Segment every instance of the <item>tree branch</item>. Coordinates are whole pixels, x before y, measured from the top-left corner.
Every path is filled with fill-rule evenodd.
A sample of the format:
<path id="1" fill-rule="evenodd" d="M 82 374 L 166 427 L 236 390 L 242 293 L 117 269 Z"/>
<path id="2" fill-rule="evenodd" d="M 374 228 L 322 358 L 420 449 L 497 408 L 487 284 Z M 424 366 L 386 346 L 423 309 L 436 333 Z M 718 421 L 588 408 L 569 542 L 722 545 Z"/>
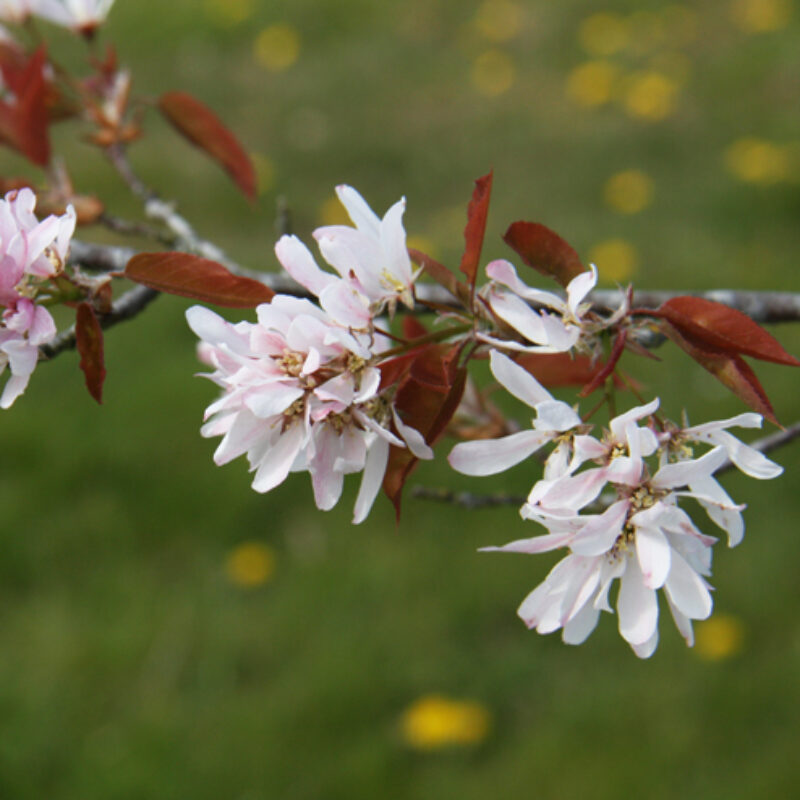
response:
<path id="1" fill-rule="evenodd" d="M 505 506 L 522 506 L 528 499 L 524 496 L 507 494 L 503 493 L 483 495 L 440 488 L 432 488 L 418 485 L 412 488 L 411 496 L 417 499 L 430 500 L 472 510 Z M 800 438 L 800 420 L 784 429 L 760 438 L 750 443 L 749 446 L 765 454 L 780 448 L 797 438 Z M 594 513 L 600 512 L 609 506 L 616 498 L 611 496 L 607 499 L 603 495 L 586 509 Z M 728 459 L 715 473 L 715 477 L 734 468 L 734 464 Z"/>

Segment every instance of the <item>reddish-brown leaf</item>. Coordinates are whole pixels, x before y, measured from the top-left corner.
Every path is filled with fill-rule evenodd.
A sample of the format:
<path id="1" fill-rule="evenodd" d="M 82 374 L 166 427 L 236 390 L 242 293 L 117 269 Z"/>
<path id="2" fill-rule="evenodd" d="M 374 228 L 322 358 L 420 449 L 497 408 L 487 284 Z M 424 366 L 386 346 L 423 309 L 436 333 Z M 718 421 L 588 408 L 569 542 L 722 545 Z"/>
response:
<path id="1" fill-rule="evenodd" d="M 413 248 L 408 248 L 409 256 L 414 263 L 422 267 L 425 272 L 435 281 L 449 291 L 454 297 L 459 298 L 468 297 L 468 291 L 466 291 L 464 286 L 450 270 L 442 264 L 426 254 Z"/>
<path id="2" fill-rule="evenodd" d="M 703 343 L 686 336 L 669 322 L 661 321 L 661 331 L 728 388 L 747 405 L 775 424 L 780 425 L 767 395 L 754 372 L 741 356 L 709 347 Z"/>
<path id="3" fill-rule="evenodd" d="M 525 353 L 520 355 L 515 359 L 517 363 L 533 375 L 544 387 L 582 386 L 592 380 L 604 367 L 604 362 L 593 363 L 589 356 L 578 356 L 572 357 L 570 353 L 543 354 L 538 353 Z M 614 381 L 617 388 L 624 388 L 624 383 L 615 373 Z"/>
<path id="4" fill-rule="evenodd" d="M 800 362 L 786 351 L 776 339 L 744 313 L 720 303 L 692 296 L 682 296 L 669 299 L 656 312 L 681 332 L 697 342 L 730 354 L 741 354 L 784 365 L 800 366 Z"/>
<path id="5" fill-rule="evenodd" d="M 181 252 L 139 253 L 128 262 L 124 273 L 127 278 L 156 290 L 230 308 L 250 308 L 271 300 L 274 295 L 273 290 L 256 280 L 234 275 L 218 262 Z"/>
<path id="6" fill-rule="evenodd" d="M 553 278 L 565 288 L 572 279 L 585 270 L 577 253 L 566 241 L 553 231 L 542 224 L 522 221 L 517 221 L 510 225 L 503 237 L 504 241 L 522 258 L 523 262 L 546 276 Z"/>
<path id="7" fill-rule="evenodd" d="M 395 397 L 395 404 L 405 423 L 419 431 L 429 445 L 434 445 L 441 436 L 456 410 L 462 396 L 466 379 L 466 369 L 456 367 L 458 348 L 445 345 L 429 345 L 418 355 Z M 392 447 L 383 484 L 384 491 L 395 507 L 398 520 L 400 515 L 402 488 L 419 460 L 406 448 Z M 446 382 L 437 385 L 427 382 L 431 375 L 446 377 Z"/>
<path id="8" fill-rule="evenodd" d="M 475 181 L 475 188 L 468 209 L 468 220 L 464 231 L 465 247 L 460 266 L 460 270 L 466 277 L 470 289 L 470 293 L 474 293 L 475 286 L 485 232 L 493 177 L 493 173 L 491 172 Z"/>
<path id="9" fill-rule="evenodd" d="M 98 403 L 102 403 L 102 395 L 103 385 L 106 375 L 104 360 L 103 332 L 91 305 L 86 302 L 81 302 L 77 308 L 75 329 L 77 349 L 80 355 L 80 367 L 84 374 L 87 388 L 90 394 Z"/>
<path id="10" fill-rule="evenodd" d="M 410 341 L 416 339 L 426 336 L 429 333 L 427 329 L 418 318 L 417 318 L 409 314 L 403 317 L 402 323 L 403 335 L 405 339 Z"/>
<path id="11" fill-rule="evenodd" d="M 43 45 L 23 64 L 0 60 L 3 78 L 14 98 L 12 101 L 0 103 L 0 137 L 38 166 L 44 166 L 50 161 L 50 145 L 48 133 L 49 116 L 47 106 L 47 86 L 44 73 L 46 54 Z"/>
<path id="12" fill-rule="evenodd" d="M 203 150 L 220 164 L 226 170 L 243 193 L 252 201 L 256 197 L 256 174 L 251 160 L 235 136 L 209 108 L 187 93 L 172 91 L 164 94 L 159 98 L 158 105 L 161 112 L 173 126 L 193 144 Z"/>

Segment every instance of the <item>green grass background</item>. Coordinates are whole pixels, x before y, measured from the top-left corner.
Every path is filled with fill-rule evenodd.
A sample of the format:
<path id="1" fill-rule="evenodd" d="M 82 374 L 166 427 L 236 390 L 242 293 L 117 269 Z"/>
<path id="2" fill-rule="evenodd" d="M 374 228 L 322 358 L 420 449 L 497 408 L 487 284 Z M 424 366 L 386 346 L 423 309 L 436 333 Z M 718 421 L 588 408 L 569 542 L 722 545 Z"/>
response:
<path id="1" fill-rule="evenodd" d="M 580 649 L 528 632 L 514 614 L 517 605 L 556 559 L 478 555 L 476 547 L 534 534 L 513 509 L 473 512 L 408 499 L 399 530 L 383 498 L 363 526 L 349 526 L 354 488 L 330 514 L 315 511 L 306 476 L 297 476 L 266 497 L 252 492 L 243 462 L 216 469 L 198 427 L 214 387 L 195 378 L 194 340 L 182 317 L 187 302 L 164 297 L 137 321 L 115 328 L 106 339 L 108 376 L 102 408 L 88 399 L 74 353 L 39 367 L 25 396 L 0 418 L 4 462 L 0 491 L 0 797 L 24 800 L 359 798 L 790 797 L 799 783 L 800 632 L 797 583 L 800 555 L 799 448 L 791 446 L 777 456 L 788 472 L 767 484 L 730 474 L 724 481 L 735 500 L 748 503 L 746 539 L 734 552 L 718 546 L 715 561 L 716 610 L 737 617 L 746 631 L 743 651 L 731 659 L 709 663 L 688 650 L 664 617 L 660 650 L 646 663 L 634 658 L 608 616 Z M 664 11 L 659 2 L 520 2 L 524 21 L 517 37 L 497 46 L 482 40 L 470 24 L 479 5 L 473 0 L 256 2 L 247 20 L 224 27 L 200 0 L 118 0 L 108 30 L 143 95 L 184 88 L 217 109 L 246 145 L 274 163 L 274 179 L 251 208 L 216 167 L 180 141 L 154 113 L 131 156 L 146 180 L 175 201 L 200 230 L 248 265 L 272 270 L 276 198 L 288 198 L 297 233 L 308 241 L 335 183 L 350 182 L 381 212 L 402 195 L 408 197 L 407 230 L 435 242 L 439 257 L 455 265 L 471 181 L 493 166 L 496 178 L 484 258 L 508 255 L 499 237 L 513 219 L 539 220 L 562 232 L 584 256 L 597 241 L 622 236 L 641 254 L 636 283 L 645 287 L 701 289 L 725 286 L 798 290 L 800 184 L 749 185 L 726 172 L 722 155 L 731 142 L 748 135 L 784 144 L 800 141 L 800 11 L 779 31 L 748 35 L 734 25 L 727 0 L 695 4 L 699 36 L 681 49 L 692 68 L 673 115 L 658 123 L 632 119 L 615 106 L 582 109 L 564 93 L 567 74 L 588 58 L 576 36 L 583 19 L 594 12 Z M 397 724 L 404 707 L 431 691 L 480 701 L 495 720 L 486 742 L 471 748 L 419 754 L 403 742 Z M 660 364 L 628 362 L 674 418 L 686 406 L 695 422 L 739 413 L 742 406 L 689 360 L 664 347 Z M 99 192 L 123 216 L 139 213 L 98 153 L 74 140 L 77 129 L 64 125 L 56 136 L 81 190 Z M 273 581 L 250 592 L 232 585 L 224 575 L 227 553 L 247 539 L 274 547 L 278 561 Z M 641 168 L 655 180 L 654 203 L 639 215 L 624 217 L 603 204 L 603 186 L 612 173 Z M 302 40 L 299 60 L 286 72 L 272 73 L 254 63 L 252 44 L 260 29 L 277 22 L 293 25 Z M 507 52 L 517 72 L 512 88 L 495 98 L 480 95 L 469 80 L 474 58 L 492 46 Z M 524 468 L 481 482 L 452 476 L 440 461 L 417 472 L 414 484 L 525 492 L 535 478 Z M 784 423 L 798 417 L 796 373 L 761 364 L 758 369 Z M 800 353 L 799 331 L 786 325 L 775 331 L 790 351 Z M 614 57 L 631 69 L 647 64 L 648 52 Z M 54 37 L 66 60 L 78 52 L 64 36 Z M 19 161 L 2 152 L 3 171 L 19 171 Z"/>

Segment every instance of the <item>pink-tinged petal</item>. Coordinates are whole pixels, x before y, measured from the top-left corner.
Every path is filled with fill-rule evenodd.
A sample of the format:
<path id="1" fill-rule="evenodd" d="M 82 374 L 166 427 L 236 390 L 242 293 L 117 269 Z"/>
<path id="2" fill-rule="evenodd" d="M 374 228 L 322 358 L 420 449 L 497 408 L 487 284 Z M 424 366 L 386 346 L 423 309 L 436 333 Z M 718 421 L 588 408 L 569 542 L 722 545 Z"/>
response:
<path id="1" fill-rule="evenodd" d="M 744 533 L 744 525 L 743 518 L 732 500 L 717 481 L 712 476 L 693 480 L 690 486 L 692 492 L 709 498 L 715 502 L 699 499 L 711 520 L 719 527 L 727 533 L 729 547 L 734 547 L 742 541 Z"/>
<path id="2" fill-rule="evenodd" d="M 591 603 L 587 602 L 575 616 L 567 622 L 563 629 L 562 640 L 567 644 L 574 645 L 578 645 L 584 642 L 596 627 L 600 613 Z"/>
<path id="3" fill-rule="evenodd" d="M 713 546 L 717 540 L 716 538 L 702 533 L 694 524 L 688 514 L 676 506 L 665 506 L 666 510 L 659 518 L 659 526 L 662 530 L 695 540 L 703 546 L 707 548 Z M 662 506 L 666 504 L 661 503 Z"/>
<path id="4" fill-rule="evenodd" d="M 370 399 L 376 395 L 380 387 L 381 375 L 379 370 L 373 367 L 369 367 L 362 372 L 360 376 L 360 385 L 354 397 L 353 403 L 362 403 Z"/>
<path id="5" fill-rule="evenodd" d="M 30 375 L 27 374 L 23 375 L 12 375 L 6 383 L 2 394 L 0 397 L 0 408 L 5 409 L 9 409 L 14 402 L 25 390 L 29 381 Z"/>
<path id="6" fill-rule="evenodd" d="M 664 586 L 667 595 L 676 608 L 690 619 L 706 619 L 711 613 L 713 602 L 705 581 L 696 573 L 678 553 L 673 552 L 671 567 Z"/>
<path id="7" fill-rule="evenodd" d="M 694 635 L 691 620 L 675 607 L 668 594 L 665 593 L 667 603 L 676 626 L 680 634 L 684 639 L 688 647 L 692 647 L 694 643 Z"/>
<path id="8" fill-rule="evenodd" d="M 736 467 L 749 476 L 758 479 L 771 479 L 777 477 L 783 473 L 783 467 L 770 460 L 759 451 L 743 443 L 732 435 L 724 431 L 719 431 L 709 437 L 714 444 L 724 447 L 728 457 Z"/>
<path id="9" fill-rule="evenodd" d="M 36 306 L 33 313 L 33 318 L 31 326 L 28 332 L 28 338 L 31 344 L 38 346 L 50 341 L 56 336 L 57 330 L 54 320 L 49 311 L 44 307 L 40 306 Z"/>
<path id="10" fill-rule="evenodd" d="M 257 492 L 264 493 L 279 485 L 286 478 L 305 439 L 304 424 L 296 422 L 283 432 L 275 442 L 262 457 L 256 469 L 252 487 Z"/>
<path id="11" fill-rule="evenodd" d="M 651 637 L 645 642 L 641 644 L 630 644 L 636 656 L 642 659 L 646 659 L 651 657 L 657 648 L 659 637 L 658 629 L 656 628 Z"/>
<path id="12" fill-rule="evenodd" d="M 549 346 L 550 343 L 543 322 L 543 316 L 536 312 L 520 297 L 506 291 L 495 291 L 489 294 L 489 304 L 493 313 L 520 334 L 528 341 L 540 346 Z"/>
<path id="13" fill-rule="evenodd" d="M 515 397 L 532 408 L 541 403 L 549 401 L 556 402 L 550 393 L 536 380 L 534 376 L 507 356 L 495 350 L 490 350 L 490 367 L 493 375 L 502 386 Z"/>
<path id="14" fill-rule="evenodd" d="M 402 219 L 405 208 L 405 197 L 389 208 L 380 224 L 380 237 L 384 248 L 386 261 L 382 267 L 388 271 L 392 284 L 400 284 L 385 287 L 394 292 L 398 292 L 411 285 L 412 268 L 406 244 L 406 234 L 403 226 Z"/>
<path id="15" fill-rule="evenodd" d="M 257 418 L 266 419 L 284 413 L 293 403 L 304 395 L 304 390 L 294 383 L 288 384 L 276 381 L 261 387 L 256 387 L 244 393 L 244 404 Z"/>
<path id="16" fill-rule="evenodd" d="M 580 337 L 580 329 L 572 324 L 566 326 L 559 316 L 552 314 L 541 312 L 540 315 L 545 336 L 548 346 L 551 352 L 566 352 L 576 345 Z"/>
<path id="17" fill-rule="evenodd" d="M 380 233 L 380 219 L 372 210 L 359 192 L 349 185 L 337 185 L 336 192 L 338 197 L 356 228 L 363 233 L 378 237 Z"/>
<path id="18" fill-rule="evenodd" d="M 622 637 L 632 645 L 641 645 L 646 643 L 652 636 L 657 627 L 658 607 L 655 591 L 645 586 L 642 574 L 636 558 L 628 558 L 626 569 L 622 577 L 617 606 L 619 621 L 619 630 Z"/>
<path id="19" fill-rule="evenodd" d="M 628 500 L 620 500 L 612 505 L 600 515 L 589 517 L 587 522 L 575 537 L 570 549 L 577 554 L 587 556 L 596 556 L 606 553 L 610 550 L 621 533 L 625 522 L 630 504 Z"/>
<path id="20" fill-rule="evenodd" d="M 186 310 L 186 318 L 190 328 L 201 339 L 213 345 L 228 347 L 232 352 L 243 354 L 249 352 L 248 344 L 232 325 L 210 310 L 201 306 L 194 306 Z"/>
<path id="21" fill-rule="evenodd" d="M 310 347 L 306 356 L 302 369 L 302 374 L 306 376 L 311 375 L 320 368 L 322 359 L 319 350 L 314 347 Z"/>
<path id="22" fill-rule="evenodd" d="M 565 593 L 562 606 L 561 626 L 565 625 L 579 613 L 584 606 L 591 605 L 590 600 L 595 593 L 599 583 L 601 571 L 601 558 L 583 558 L 576 555 L 576 574 L 572 583 Z"/>
<path id="23" fill-rule="evenodd" d="M 728 419 L 709 422 L 684 429 L 684 433 L 688 435 L 693 439 L 707 440 L 703 435 L 732 427 L 757 428 L 761 428 L 763 423 L 763 417 L 756 413 L 750 412 L 746 412 Z"/>
<path id="24" fill-rule="evenodd" d="M 513 541 L 503 546 L 490 546 L 479 548 L 479 552 L 506 552 L 530 554 L 545 552 L 568 546 L 575 535 L 570 531 L 562 533 L 551 534 Z"/>
<path id="25" fill-rule="evenodd" d="M 484 333 L 478 332 L 475 336 L 476 340 L 502 350 L 524 353 L 546 353 L 561 352 L 560 350 L 554 349 L 548 345 L 524 345 L 514 341 L 490 336 Z"/>
<path id="26" fill-rule="evenodd" d="M 628 427 L 631 422 L 636 422 L 653 414 L 657 409 L 659 405 L 659 398 L 655 398 L 654 400 L 647 404 L 635 407 L 620 415 L 612 419 L 608 425 L 616 441 L 621 443 L 626 442 L 626 438 Z"/>
<path id="27" fill-rule="evenodd" d="M 55 273 L 55 266 L 47 260 L 43 263 L 34 264 L 48 246 L 52 244 L 59 232 L 60 222 L 56 216 L 50 216 L 28 231 L 24 235 L 26 246 L 25 266 L 26 272 L 41 277 L 49 277 Z"/>
<path id="28" fill-rule="evenodd" d="M 38 362 L 38 348 L 23 338 L 6 341 L 2 346 L 2 350 L 7 354 L 11 372 L 15 376 L 30 376 L 34 370 Z"/>
<path id="29" fill-rule="evenodd" d="M 537 418 L 533 422 L 533 428 L 541 431 L 564 432 L 582 424 L 581 418 L 568 404 L 555 400 L 549 400 L 536 405 Z"/>
<path id="30" fill-rule="evenodd" d="M 682 486 L 686 486 L 701 478 L 708 477 L 726 461 L 726 454 L 724 448 L 718 446 L 698 459 L 690 460 L 668 464 L 660 468 L 651 482 L 652 487 L 659 489 L 672 489 Z"/>
<path id="31" fill-rule="evenodd" d="M 69 204 L 66 209 L 65 214 L 60 217 L 60 224 L 55 243 L 55 248 L 58 255 L 62 262 L 65 262 L 69 248 L 70 242 L 75 230 L 77 222 L 77 216 L 73 206 Z"/>
<path id="32" fill-rule="evenodd" d="M 550 486 L 545 487 L 542 496 L 538 498 L 538 504 L 547 510 L 562 510 L 575 513 L 598 497 L 606 483 L 606 468 L 589 469 L 577 475 L 565 476 L 552 482 Z M 536 485 L 527 501 L 533 505 L 537 502 L 535 493 Z"/>
<path id="33" fill-rule="evenodd" d="M 401 448 L 405 447 L 403 440 L 396 436 L 390 431 L 380 426 L 376 420 L 357 408 L 353 408 L 352 413 L 357 422 L 362 425 L 366 429 L 375 433 L 381 438 L 389 443 Z"/>
<path id="34" fill-rule="evenodd" d="M 506 260 L 501 259 L 489 263 L 486 268 L 487 275 L 492 279 L 508 287 L 512 292 L 528 301 L 547 306 L 561 312 L 566 311 L 567 306 L 561 297 L 553 293 L 529 287 L 519 278 L 513 265 Z"/>
<path id="35" fill-rule="evenodd" d="M 552 481 L 570 472 L 571 445 L 569 441 L 561 440 L 546 459 L 543 476 L 545 480 Z"/>
<path id="36" fill-rule="evenodd" d="M 358 524 L 366 518 L 381 487 L 389 457 L 389 443 L 378 436 L 370 446 L 367 455 L 362 479 L 354 509 L 353 523 Z"/>
<path id="37" fill-rule="evenodd" d="M 275 245 L 275 253 L 280 263 L 291 277 L 314 295 L 319 296 L 325 288 L 339 281 L 337 277 L 320 269 L 309 249 L 294 235 L 283 235 Z"/>
<path id="38" fill-rule="evenodd" d="M 313 491 L 316 505 L 321 510 L 329 510 L 335 506 L 341 495 L 343 487 L 343 473 L 336 471 L 334 465 L 339 456 L 340 444 L 340 436 L 331 425 L 324 424 L 318 427 L 313 437 L 314 453 L 309 465 L 311 473 Z"/>
<path id="39" fill-rule="evenodd" d="M 517 612 L 528 628 L 537 628 L 538 632 L 543 633 L 550 632 L 560 627 L 561 602 L 565 593 L 575 576 L 576 561 L 582 561 L 579 556 L 568 555 L 556 564 L 548 574 L 544 582 L 537 587 L 523 600 Z"/>
<path id="40" fill-rule="evenodd" d="M 573 315 L 577 316 L 578 307 L 583 301 L 588 294 L 595 286 L 597 282 L 597 271 L 595 265 L 590 265 L 590 269 L 578 275 L 570 281 L 567 287 L 567 303 Z"/>
<path id="41" fill-rule="evenodd" d="M 339 453 L 334 465 L 334 469 L 345 474 L 350 474 L 363 471 L 367 454 L 367 439 L 374 440 L 371 435 L 353 426 L 347 426 L 340 432 Z"/>
<path id="42" fill-rule="evenodd" d="M 545 433 L 529 430 L 490 440 L 479 440 L 461 443 L 455 446 L 448 457 L 451 467 L 460 473 L 473 476 L 485 476 L 504 471 L 526 459 L 549 441 L 550 437 Z"/>
<path id="43" fill-rule="evenodd" d="M 346 373 L 342 373 L 327 381 L 314 390 L 315 396 L 323 400 L 331 400 L 336 401 L 345 406 L 349 406 L 353 402 L 354 394 L 353 377 Z"/>
<path id="44" fill-rule="evenodd" d="M 345 281 L 341 280 L 326 288 L 320 295 L 320 303 L 333 320 L 339 324 L 357 329 L 363 329 L 368 327 L 372 319 L 372 314 L 370 310 L 370 302 L 368 298 Z"/>
<path id="45" fill-rule="evenodd" d="M 380 279 L 380 272 L 384 267 L 384 253 L 379 241 L 348 227 L 328 228 L 330 234 L 318 238 L 318 246 L 326 261 L 334 267 L 341 277 L 352 284 L 354 275 L 356 287 L 374 301 L 384 296 L 384 289 Z"/>
<path id="46" fill-rule="evenodd" d="M 415 429 L 403 423 L 393 406 L 392 410 L 393 420 L 398 432 L 414 456 L 420 459 L 429 460 L 433 458 L 433 450 L 429 447 L 421 433 Z"/>
<path id="47" fill-rule="evenodd" d="M 222 420 L 224 430 L 221 430 L 217 420 L 203 427 L 202 434 L 207 437 L 218 435 L 224 432 L 224 436 L 217 448 L 213 457 L 214 463 L 219 466 L 225 464 L 250 450 L 261 437 L 269 438 L 270 430 L 262 420 L 245 411 L 241 411 Z"/>
<path id="48" fill-rule="evenodd" d="M 652 589 L 658 589 L 663 585 L 669 572 L 671 561 L 671 549 L 666 537 L 662 531 L 655 527 L 636 526 L 636 551 L 645 587 Z"/>
<path id="49" fill-rule="evenodd" d="M 593 604 L 596 609 L 614 613 L 608 601 L 608 595 L 612 582 L 619 578 L 624 574 L 627 561 L 627 558 L 618 558 L 609 563 L 607 559 L 603 564 L 601 569 L 600 584 Z"/>
<path id="50" fill-rule="evenodd" d="M 608 453 L 608 447 L 594 437 L 586 435 L 577 435 L 573 437 L 573 457 L 570 467 L 570 471 L 572 471 L 588 460 L 597 460 L 604 461 Z"/>

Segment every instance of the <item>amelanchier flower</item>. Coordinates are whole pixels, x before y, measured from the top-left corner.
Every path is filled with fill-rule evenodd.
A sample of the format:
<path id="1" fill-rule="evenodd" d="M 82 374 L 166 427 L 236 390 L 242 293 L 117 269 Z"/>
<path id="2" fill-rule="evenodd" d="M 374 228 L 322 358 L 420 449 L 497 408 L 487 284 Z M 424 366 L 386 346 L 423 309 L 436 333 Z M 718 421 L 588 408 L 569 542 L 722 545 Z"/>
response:
<path id="1" fill-rule="evenodd" d="M 25 21 L 35 10 L 38 0 L 0 0 L 0 20 L 6 22 L 19 24 Z"/>
<path id="2" fill-rule="evenodd" d="M 394 204 L 380 220 L 356 190 L 348 186 L 338 186 L 336 192 L 355 226 L 325 226 L 313 232 L 321 253 L 338 275 L 320 269 L 306 246 L 295 236 L 283 236 L 276 244 L 275 250 L 280 263 L 295 280 L 319 298 L 321 306 L 339 324 L 358 329 L 367 329 L 375 316 L 388 309 L 390 314 L 399 302 L 413 308 L 413 272 L 406 245 L 406 236 L 402 222 L 405 205 L 405 198 Z"/>
<path id="3" fill-rule="evenodd" d="M 566 352 L 576 347 L 580 339 L 596 332 L 596 323 L 591 325 L 583 318 L 590 306 L 583 301 L 597 283 L 597 271 L 593 264 L 589 270 L 576 276 L 567 287 L 567 300 L 563 299 L 554 293 L 529 287 L 519 278 L 513 265 L 505 260 L 496 260 L 487 265 L 486 271 L 491 280 L 482 293 L 493 314 L 518 333 L 527 344 L 502 339 L 484 334 L 480 338 L 494 346 L 509 350 L 545 353 Z M 550 310 L 534 310 L 529 303 L 537 303 Z M 615 314 L 602 327 L 614 324 L 618 318 Z"/>
<path id="4" fill-rule="evenodd" d="M 36 297 L 45 283 L 63 269 L 76 219 L 74 211 L 70 205 L 65 214 L 59 217 L 52 215 L 39 222 L 34 213 L 36 196 L 29 188 L 7 193 L 0 203 L 0 303 L 4 308 L 0 325 L 0 374 L 8 365 L 11 375 L 0 397 L 0 408 L 9 408 L 26 387 L 38 360 L 38 347 L 52 340 L 56 334 L 56 326 L 48 310 L 44 307 L 36 304 Z"/>
<path id="5" fill-rule="evenodd" d="M 449 463 L 456 471 L 469 475 L 482 476 L 501 472 L 523 461 L 546 444 L 560 440 L 558 444 L 547 460 L 544 474 L 554 477 L 564 472 L 571 456 L 571 437 L 561 436 L 566 432 L 581 427 L 581 419 L 570 406 L 555 399 L 531 374 L 498 351 L 492 350 L 490 354 L 490 368 L 496 380 L 513 395 L 536 411 L 531 430 L 522 431 L 497 439 L 465 442 L 455 445 L 448 458 Z"/>
<path id="6" fill-rule="evenodd" d="M 408 448 L 419 458 L 432 458 L 432 453 L 420 433 L 404 424 L 392 405 L 391 395 L 380 390 L 381 373 L 375 364 L 380 343 L 370 334 L 353 332 L 333 323 L 327 313 L 309 301 L 276 294 L 272 301 L 257 308 L 257 322 L 232 324 L 199 305 L 186 311 L 189 325 L 202 341 L 201 357 L 216 369 L 209 377 L 223 389 L 223 395 L 207 409 L 202 436 L 223 436 L 213 458 L 220 465 L 246 453 L 254 476 L 252 487 L 263 493 L 282 483 L 290 471 L 309 471 L 318 508 L 328 510 L 339 501 L 345 474 L 364 472 L 355 507 L 354 522 L 361 522 L 367 515 L 380 488 L 387 464 L 390 444 Z"/>
<path id="7" fill-rule="evenodd" d="M 54 23 L 68 28 L 77 32 L 90 35 L 103 23 L 113 4 L 114 0 L 33 0 L 33 13 Z"/>
<path id="8" fill-rule="evenodd" d="M 573 423 L 565 414 L 559 432 L 538 438 L 536 420 L 533 430 L 498 439 L 463 443 L 455 447 L 449 460 L 458 471 L 474 475 L 490 474 L 516 464 L 547 443 L 558 442 L 548 461 L 563 447 L 570 450 L 558 457 L 559 468 L 535 483 L 520 515 L 543 526 L 548 533 L 483 550 L 533 554 L 566 547 L 570 552 L 525 599 L 517 612 L 527 626 L 545 634 L 560 629 L 566 643 L 581 644 L 596 626 L 601 610 L 612 612 L 608 594 L 613 581 L 621 580 L 616 606 L 621 634 L 639 657 L 650 657 L 658 644 L 658 590 L 662 589 L 675 624 L 689 646 L 693 643 L 692 620 L 706 618 L 712 611 L 710 588 L 711 547 L 716 540 L 702 533 L 678 503 L 685 497 L 697 500 L 716 524 L 727 531 L 731 546 L 742 539 L 741 511 L 712 476 L 729 458 L 747 473 L 760 478 L 776 477 L 782 469 L 725 431 L 733 425 L 756 427 L 762 422 L 757 414 L 744 414 L 732 419 L 684 429 L 667 422 L 657 431 L 652 417 L 658 406 L 658 399 L 613 418 L 601 439 L 590 436 L 573 410 Z M 492 373 L 513 394 L 539 411 L 543 389 L 508 357 L 492 352 Z M 696 459 L 686 443 L 709 444 L 713 448 Z M 601 513 L 584 513 L 610 491 L 611 495 Z"/>

